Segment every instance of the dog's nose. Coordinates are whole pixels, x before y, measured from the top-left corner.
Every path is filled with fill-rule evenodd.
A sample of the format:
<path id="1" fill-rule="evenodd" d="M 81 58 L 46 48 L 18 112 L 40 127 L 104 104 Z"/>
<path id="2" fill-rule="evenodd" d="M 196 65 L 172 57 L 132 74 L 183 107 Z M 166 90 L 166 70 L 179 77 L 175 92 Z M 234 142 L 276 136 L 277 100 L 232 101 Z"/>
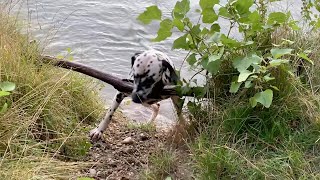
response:
<path id="1" fill-rule="evenodd" d="M 136 93 L 132 93 L 132 97 L 131 95 L 132 99 L 132 100 L 134 103 L 138 103 L 141 104 L 142 102 L 142 97 L 140 96 Z"/>

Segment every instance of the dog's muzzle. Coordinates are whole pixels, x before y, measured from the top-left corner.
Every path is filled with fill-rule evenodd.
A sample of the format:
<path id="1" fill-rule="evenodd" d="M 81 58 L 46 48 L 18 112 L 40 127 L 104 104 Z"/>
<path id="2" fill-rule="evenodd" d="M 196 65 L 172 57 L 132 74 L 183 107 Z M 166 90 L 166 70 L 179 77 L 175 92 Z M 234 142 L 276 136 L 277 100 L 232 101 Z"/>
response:
<path id="1" fill-rule="evenodd" d="M 132 100 L 134 103 L 138 103 L 141 104 L 143 101 L 144 100 L 142 95 L 137 93 L 132 93 L 131 98 L 132 96 Z"/>

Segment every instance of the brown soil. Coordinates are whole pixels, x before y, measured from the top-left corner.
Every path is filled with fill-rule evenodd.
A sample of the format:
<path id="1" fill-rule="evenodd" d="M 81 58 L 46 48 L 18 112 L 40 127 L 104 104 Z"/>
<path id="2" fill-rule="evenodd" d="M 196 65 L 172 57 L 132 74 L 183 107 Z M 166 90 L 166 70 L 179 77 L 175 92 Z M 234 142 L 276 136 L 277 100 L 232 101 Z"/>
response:
<path id="1" fill-rule="evenodd" d="M 111 123 L 104 135 L 105 139 L 106 140 L 95 143 L 90 150 L 87 158 L 89 162 L 93 162 L 94 164 L 87 172 L 88 176 L 94 177 L 96 179 L 120 180 L 133 179 L 139 179 L 142 171 L 144 169 L 148 166 L 148 156 L 154 152 L 158 147 L 162 146 L 165 139 L 164 133 L 153 131 L 148 131 L 141 128 L 129 128 L 127 120 L 117 114 L 116 120 Z M 123 140 L 129 137 L 132 141 L 127 142 Z"/>

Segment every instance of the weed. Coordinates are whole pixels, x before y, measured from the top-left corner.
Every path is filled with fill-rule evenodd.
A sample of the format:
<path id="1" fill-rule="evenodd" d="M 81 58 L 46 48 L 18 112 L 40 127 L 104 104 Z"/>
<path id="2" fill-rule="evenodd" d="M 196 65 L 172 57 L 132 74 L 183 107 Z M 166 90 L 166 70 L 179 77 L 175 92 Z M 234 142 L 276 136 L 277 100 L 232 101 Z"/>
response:
<path id="1" fill-rule="evenodd" d="M 103 107 L 95 90 L 95 86 L 92 81 L 70 71 L 59 69 L 50 65 L 41 63 L 39 47 L 36 42 L 30 42 L 30 38 L 27 34 L 22 34 L 17 24 L 18 22 L 8 15 L 0 12 L 0 82 L 9 81 L 15 83 L 17 87 L 9 95 L 0 99 L 0 104 L 8 103 L 8 110 L 0 115 L 0 176 L 6 179 L 29 179 L 33 178 L 40 179 L 65 179 L 73 177 L 78 170 L 87 164 L 83 162 L 79 163 L 75 162 L 65 162 L 57 160 L 57 157 L 67 160 L 80 160 L 88 150 L 90 145 L 87 136 L 88 131 L 85 127 L 100 117 Z M 1 7 L 4 13 L 6 7 Z"/>

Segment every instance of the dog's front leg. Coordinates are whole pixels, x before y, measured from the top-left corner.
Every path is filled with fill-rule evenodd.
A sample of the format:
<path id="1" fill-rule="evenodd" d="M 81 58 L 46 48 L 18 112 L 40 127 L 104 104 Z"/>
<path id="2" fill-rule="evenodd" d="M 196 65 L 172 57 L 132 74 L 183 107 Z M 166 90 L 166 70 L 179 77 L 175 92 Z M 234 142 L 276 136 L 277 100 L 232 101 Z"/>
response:
<path id="1" fill-rule="evenodd" d="M 89 134 L 91 141 L 95 142 L 102 138 L 103 133 L 106 129 L 111 121 L 113 115 L 116 110 L 119 106 L 122 101 L 125 97 L 125 94 L 120 92 L 118 92 L 115 97 L 114 99 L 111 107 L 106 114 L 103 119 L 100 123 L 95 129 L 91 130 Z"/>

